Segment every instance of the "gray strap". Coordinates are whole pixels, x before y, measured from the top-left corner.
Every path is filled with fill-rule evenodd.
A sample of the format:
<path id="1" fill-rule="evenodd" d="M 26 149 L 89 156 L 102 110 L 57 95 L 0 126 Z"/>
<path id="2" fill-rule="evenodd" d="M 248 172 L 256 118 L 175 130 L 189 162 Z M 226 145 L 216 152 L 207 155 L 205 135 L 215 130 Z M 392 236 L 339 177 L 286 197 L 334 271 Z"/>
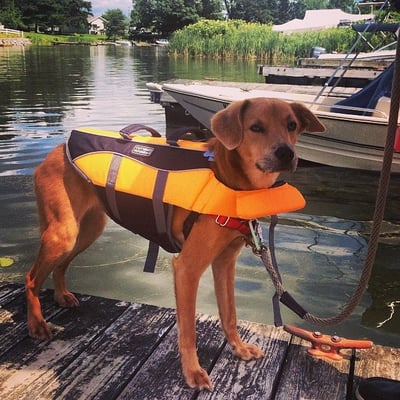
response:
<path id="1" fill-rule="evenodd" d="M 153 208 L 156 225 L 157 232 L 160 234 L 167 234 L 167 226 L 163 202 L 163 196 L 166 183 L 168 175 L 168 171 L 164 170 L 158 170 L 154 189 L 152 198 L 153 200 Z"/>
<path id="2" fill-rule="evenodd" d="M 163 204 L 162 200 L 168 172 L 163 170 L 158 170 L 155 184 L 152 196 L 153 201 L 152 202 L 155 221 L 158 234 L 165 234 L 166 230 L 166 222 Z M 159 245 L 157 243 L 150 241 L 146 258 L 145 265 L 143 271 L 152 273 L 155 271 L 155 267 L 158 256 L 159 249 Z"/>
<path id="3" fill-rule="evenodd" d="M 114 153 L 108 173 L 107 178 L 105 189 L 106 198 L 112 214 L 116 219 L 120 220 L 120 216 L 117 204 L 116 197 L 115 186 L 122 157 L 122 156 Z"/>
<path id="4" fill-rule="evenodd" d="M 159 249 L 160 246 L 156 243 L 152 241 L 149 241 L 149 245 L 147 254 L 144 267 L 143 272 L 154 273 L 155 269 L 156 262 L 158 257 Z"/>

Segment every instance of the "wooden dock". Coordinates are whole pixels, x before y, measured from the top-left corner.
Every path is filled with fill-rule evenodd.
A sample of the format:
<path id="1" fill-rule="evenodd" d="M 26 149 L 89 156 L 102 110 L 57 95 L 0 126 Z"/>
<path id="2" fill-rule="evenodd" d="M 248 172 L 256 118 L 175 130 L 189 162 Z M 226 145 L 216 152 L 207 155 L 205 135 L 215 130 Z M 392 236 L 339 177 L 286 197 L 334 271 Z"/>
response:
<path id="1" fill-rule="evenodd" d="M 247 340 L 260 346 L 265 353 L 265 358 L 256 361 L 244 362 L 233 356 L 220 331 L 217 317 L 198 315 L 198 351 L 202 366 L 208 369 L 215 386 L 214 392 L 196 392 L 185 386 L 181 373 L 177 345 L 177 334 L 174 310 L 85 295 L 78 295 L 82 306 L 76 309 L 60 309 L 53 303 L 53 291 L 48 289 L 42 291 L 42 302 L 45 316 L 55 330 L 53 340 L 43 341 L 33 340 L 27 336 L 24 289 L 20 284 L 3 284 L 0 288 L 0 396 L 1 400 L 16 399 L 83 399 L 139 399 L 225 399 L 328 400 L 352 398 L 345 395 L 353 382 L 349 377 L 351 352 L 347 353 L 344 360 L 337 362 L 313 358 L 306 352 L 308 343 L 290 335 L 281 329 L 270 326 L 246 322 L 240 324 L 241 335 Z M 378 376 L 400 379 L 400 350 L 376 345 L 371 350 L 357 350 L 354 377 L 356 383 L 361 377 Z"/>

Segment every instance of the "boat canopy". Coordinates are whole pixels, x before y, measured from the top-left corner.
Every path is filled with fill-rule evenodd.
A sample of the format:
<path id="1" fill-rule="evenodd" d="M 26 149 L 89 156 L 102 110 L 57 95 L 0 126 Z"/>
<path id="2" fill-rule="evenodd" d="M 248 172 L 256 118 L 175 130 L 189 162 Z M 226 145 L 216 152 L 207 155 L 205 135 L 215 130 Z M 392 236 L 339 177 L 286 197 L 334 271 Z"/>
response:
<path id="1" fill-rule="evenodd" d="M 352 24 L 352 29 L 357 32 L 361 33 L 366 32 L 389 32 L 396 33 L 400 26 L 400 23 L 367 23 L 363 24 Z"/>
<path id="2" fill-rule="evenodd" d="M 391 97 L 392 81 L 393 79 L 394 63 L 393 63 L 362 89 L 346 99 L 340 101 L 335 105 L 350 107 L 374 109 L 378 101 L 382 97 Z M 359 115 L 370 115 L 373 114 L 369 111 L 356 110 L 338 107 L 333 107 L 330 111 L 335 112 Z"/>

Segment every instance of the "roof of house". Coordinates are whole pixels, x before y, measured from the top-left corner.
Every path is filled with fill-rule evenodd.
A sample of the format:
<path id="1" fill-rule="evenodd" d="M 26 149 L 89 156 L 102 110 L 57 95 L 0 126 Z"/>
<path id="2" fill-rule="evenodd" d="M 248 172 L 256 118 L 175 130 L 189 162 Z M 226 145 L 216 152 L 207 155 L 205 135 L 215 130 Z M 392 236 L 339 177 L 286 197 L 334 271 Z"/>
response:
<path id="1" fill-rule="evenodd" d="M 97 20 L 99 19 L 103 21 L 103 22 L 107 22 L 108 21 L 101 16 L 89 16 L 87 19 L 88 23 L 91 24 Z"/>

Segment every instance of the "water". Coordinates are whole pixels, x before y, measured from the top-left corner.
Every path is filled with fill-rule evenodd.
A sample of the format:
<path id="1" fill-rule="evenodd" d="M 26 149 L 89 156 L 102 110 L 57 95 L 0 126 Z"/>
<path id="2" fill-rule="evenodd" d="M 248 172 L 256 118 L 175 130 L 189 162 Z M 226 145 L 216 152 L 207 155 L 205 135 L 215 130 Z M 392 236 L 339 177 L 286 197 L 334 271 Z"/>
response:
<path id="1" fill-rule="evenodd" d="M 32 184 L 32 173 L 35 167 L 55 145 L 64 141 L 71 129 L 86 126 L 117 130 L 133 122 L 147 124 L 160 131 L 165 131 L 164 110 L 158 105 L 151 103 L 145 84 L 174 78 L 197 79 L 216 79 L 261 82 L 262 78 L 256 74 L 256 62 L 237 62 L 217 60 L 170 59 L 163 48 L 80 47 L 55 46 L 0 49 L 0 281 L 22 281 L 35 256 L 38 238 L 37 221 Z M 334 315 L 352 294 L 363 267 L 379 175 L 374 173 L 319 166 L 304 165 L 292 176 L 284 177 L 302 190 L 307 200 L 307 207 L 300 212 L 281 216 L 276 235 L 276 251 L 285 287 L 308 311 L 325 316 Z M 162 252 L 155 275 L 141 272 L 147 248 L 147 242 L 110 222 L 104 235 L 89 249 L 75 260 L 68 273 L 69 288 L 78 292 L 171 307 L 175 306 L 169 253 Z M 399 215 L 400 187 L 399 176 L 393 176 L 385 219 L 384 230 L 369 288 L 355 312 L 341 325 L 322 331 L 357 338 L 368 338 L 385 345 L 400 346 L 400 315 Z M 236 283 L 238 318 L 265 323 L 273 323 L 270 299 L 274 290 L 262 265 L 249 249 L 245 249 L 239 259 Z M 198 299 L 198 311 L 216 314 L 211 273 L 207 270 L 201 282 Z M 283 310 L 284 321 L 313 329 L 289 311 Z M 263 222 L 266 231 L 269 225 Z"/>

